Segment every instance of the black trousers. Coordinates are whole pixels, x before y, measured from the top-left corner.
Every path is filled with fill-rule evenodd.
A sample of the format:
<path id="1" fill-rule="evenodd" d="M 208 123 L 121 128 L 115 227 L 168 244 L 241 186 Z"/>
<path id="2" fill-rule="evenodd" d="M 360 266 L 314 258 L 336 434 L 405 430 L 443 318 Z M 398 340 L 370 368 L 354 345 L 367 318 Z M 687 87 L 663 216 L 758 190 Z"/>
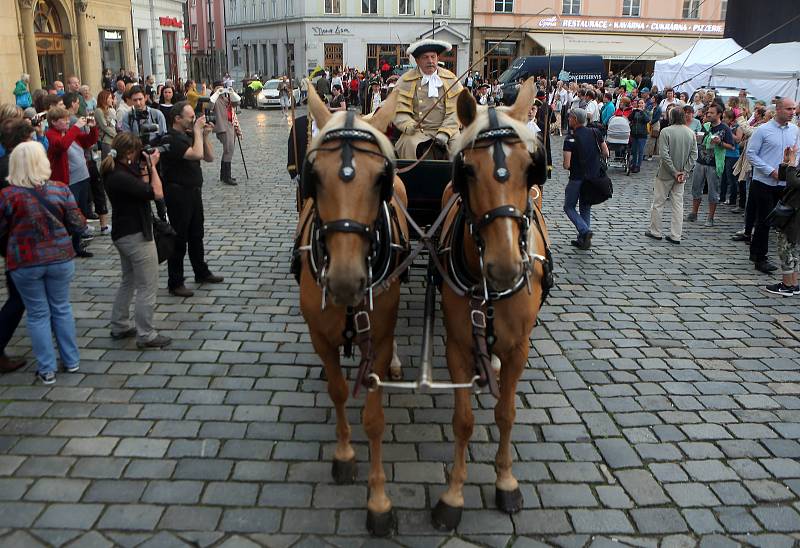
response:
<path id="1" fill-rule="evenodd" d="M 102 179 L 97 167 L 96 162 L 92 161 L 87 162 L 90 175 L 90 187 L 91 201 L 93 202 L 95 215 L 105 215 L 109 213 L 107 203 L 106 195 L 104 191 Z"/>
<path id="2" fill-rule="evenodd" d="M 751 183 L 749 199 L 753 204 L 753 208 L 754 222 L 750 248 L 750 256 L 756 262 L 762 262 L 767 260 L 768 252 L 770 228 L 765 219 L 774 208 L 784 191 L 784 187 L 771 186 L 757 180 L 753 179 Z"/>
<path id="3" fill-rule="evenodd" d="M 25 310 L 24 304 L 19 293 L 16 288 L 9 272 L 5 272 L 8 299 L 0 310 L 0 357 L 4 354 L 5 349 L 20 322 Z"/>
<path id="4" fill-rule="evenodd" d="M 184 285 L 184 258 L 188 247 L 189 258 L 196 278 L 204 278 L 211 274 L 204 258 L 204 217 L 201 188 L 189 188 L 174 184 L 168 184 L 165 189 L 165 200 L 170 224 L 177 233 L 175 249 L 172 257 L 168 259 L 168 288 L 173 289 Z"/>

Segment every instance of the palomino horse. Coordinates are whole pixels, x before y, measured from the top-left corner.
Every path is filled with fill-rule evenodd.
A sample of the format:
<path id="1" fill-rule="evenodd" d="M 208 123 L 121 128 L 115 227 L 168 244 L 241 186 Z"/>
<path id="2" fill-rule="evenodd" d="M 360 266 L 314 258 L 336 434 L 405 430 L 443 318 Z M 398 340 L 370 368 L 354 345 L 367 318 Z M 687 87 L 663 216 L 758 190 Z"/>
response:
<path id="1" fill-rule="evenodd" d="M 405 218 L 395 213 L 397 201 L 407 202 L 404 185 L 394 172 L 395 149 L 383 133 L 395 114 L 397 95 L 393 93 L 368 122 L 349 112 L 331 113 L 311 86 L 308 99 L 309 109 L 320 131 L 311 143 L 303 170 L 303 192 L 305 199 L 298 226 L 293 269 L 299 278 L 301 311 L 308 325 L 312 343 L 324 366 L 330 396 L 335 406 L 337 442 L 332 469 L 333 479 L 338 483 L 353 482 L 356 474 L 355 454 L 351 444 L 351 430 L 345 410 L 348 387 L 340 365 L 340 347 L 344 346 L 347 355 L 355 342 L 361 352 L 361 364 L 354 394 L 358 391 L 360 382 L 370 370 L 385 380 L 393 354 L 394 333 L 400 296 L 399 280 L 390 275 L 407 249 L 408 231 Z M 375 535 L 389 535 L 394 525 L 391 502 L 384 490 L 385 475 L 382 463 L 382 440 L 385 424 L 382 403 L 382 390 L 367 392 L 361 420 L 369 440 L 370 461 L 367 528 Z"/>
<path id="2" fill-rule="evenodd" d="M 486 365 L 491 354 L 500 359 L 499 383 L 490 386 L 498 396 L 494 416 L 501 435 L 495 461 L 497 508 L 509 514 L 522 509 L 523 499 L 517 481 L 512 473 L 511 431 L 515 418 L 515 394 L 518 381 L 527 362 L 529 337 L 544 299 L 552 283 L 552 266 L 545 223 L 538 201 L 546 175 L 546 163 L 542 146 L 526 126 L 528 109 L 534 98 L 533 78 L 522 87 L 514 106 L 507 108 L 480 108 L 467 90 L 458 97 L 457 111 L 463 130 L 454 144 L 453 190 L 461 194 L 460 206 L 452 209 L 445 225 L 441 258 L 455 287 L 442 283 L 442 304 L 446 329 L 446 356 L 452 382 L 463 383 L 472 380 L 479 358 Z M 467 476 L 465 456 L 474 423 L 470 389 L 456 389 L 453 422 L 455 442 L 454 464 L 449 477 L 449 484 L 432 513 L 433 526 L 448 531 L 458 526 L 464 504 L 463 485 Z M 446 204 L 452 193 L 446 191 L 442 202 Z"/>

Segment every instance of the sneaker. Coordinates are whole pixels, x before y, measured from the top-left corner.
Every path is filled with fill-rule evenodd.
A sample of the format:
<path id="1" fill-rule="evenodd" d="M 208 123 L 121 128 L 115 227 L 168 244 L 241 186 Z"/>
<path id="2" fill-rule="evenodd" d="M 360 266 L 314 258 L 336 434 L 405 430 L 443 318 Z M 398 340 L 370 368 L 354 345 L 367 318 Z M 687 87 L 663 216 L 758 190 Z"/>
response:
<path id="1" fill-rule="evenodd" d="M 149 341 L 137 341 L 136 346 L 141 349 L 144 348 L 160 348 L 164 347 L 168 345 L 172 342 L 171 338 L 161 335 L 157 335 L 155 338 Z"/>
<path id="2" fill-rule="evenodd" d="M 686 220 L 689 222 L 695 222 L 697 219 L 697 214 L 695 213 L 689 213 Z"/>
<path id="3" fill-rule="evenodd" d="M 709 217 L 706 221 L 704 226 L 707 227 L 713 227 L 714 225 L 714 218 Z"/>
<path id="4" fill-rule="evenodd" d="M 113 340 L 121 340 L 133 337 L 137 334 L 136 328 L 130 328 L 126 330 L 121 332 L 116 332 L 116 333 L 112 331 L 110 334 Z"/>
<path id="5" fill-rule="evenodd" d="M 112 228 L 110 224 L 109 225 L 102 227 L 101 226 L 100 233 L 102 235 L 110 235 L 111 233 Z"/>
<path id="6" fill-rule="evenodd" d="M 782 296 L 791 296 L 800 293 L 800 288 L 797 286 L 786 286 L 781 282 L 779 283 L 765 286 L 764 290 L 769 293 Z"/>
<path id="7" fill-rule="evenodd" d="M 51 385 L 55 384 L 56 380 L 55 373 L 51 371 L 41 372 L 36 372 L 36 378 L 44 385 Z"/>
<path id="8" fill-rule="evenodd" d="M 68 366 L 64 365 L 63 370 L 68 373 L 72 373 L 76 372 L 80 370 L 79 364 L 76 364 L 72 366 Z"/>

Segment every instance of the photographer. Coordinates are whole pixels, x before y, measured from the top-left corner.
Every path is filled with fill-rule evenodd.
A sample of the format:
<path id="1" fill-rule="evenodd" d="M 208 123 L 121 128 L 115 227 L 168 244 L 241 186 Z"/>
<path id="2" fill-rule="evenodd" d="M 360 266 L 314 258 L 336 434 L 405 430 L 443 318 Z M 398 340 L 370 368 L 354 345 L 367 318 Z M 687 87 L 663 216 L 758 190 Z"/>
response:
<path id="1" fill-rule="evenodd" d="M 122 270 L 122 279 L 112 308 L 111 337 L 118 340 L 136 336 L 138 348 L 160 348 L 170 344 L 171 339 L 158 333 L 153 324 L 154 311 L 158 286 L 158 258 L 153 232 L 151 201 L 163 199 L 162 184 L 156 167 L 161 153 L 156 149 L 151 149 L 151 154 L 143 154 L 141 140 L 133 133 L 121 133 L 113 139 L 110 150 L 100 166 L 108 195 L 113 207 L 113 217 L 112 240 L 119 253 Z M 135 327 L 131 327 L 130 306 L 134 291 L 136 295 L 134 321 Z"/>
<path id="2" fill-rule="evenodd" d="M 130 98 L 133 106 L 132 110 L 120 119 L 122 130 L 134 133 L 140 137 L 144 144 L 156 144 L 167 132 L 167 127 L 166 120 L 160 110 L 153 108 L 147 106 L 147 98 L 143 89 L 139 86 L 133 86 L 130 90 Z"/>
<path id="3" fill-rule="evenodd" d="M 220 182 L 230 185 L 237 185 L 236 180 L 231 173 L 231 162 L 235 148 L 235 137 L 241 137 L 241 131 L 236 120 L 234 108 L 242 100 L 233 90 L 229 90 L 223 87 L 221 82 L 216 82 L 214 86 L 215 90 L 210 99 L 213 105 L 213 120 L 208 120 L 214 124 L 213 131 L 223 146 L 223 154 L 221 160 Z"/>
<path id="4" fill-rule="evenodd" d="M 174 254 L 168 261 L 168 288 L 171 295 L 190 298 L 194 293 L 184 286 L 184 258 L 188 243 L 188 252 L 197 283 L 219 283 L 223 281 L 223 277 L 212 275 L 205 261 L 203 244 L 204 230 L 204 218 L 201 187 L 203 178 L 200 161 L 213 162 L 213 152 L 207 137 L 214 128 L 213 124 L 206 124 L 205 116 L 196 117 L 192 107 L 186 100 L 175 104 L 170 114 L 170 128 L 161 145 L 170 147 L 163 154 L 161 164 L 165 184 L 164 192 L 170 223 L 177 234 Z"/>

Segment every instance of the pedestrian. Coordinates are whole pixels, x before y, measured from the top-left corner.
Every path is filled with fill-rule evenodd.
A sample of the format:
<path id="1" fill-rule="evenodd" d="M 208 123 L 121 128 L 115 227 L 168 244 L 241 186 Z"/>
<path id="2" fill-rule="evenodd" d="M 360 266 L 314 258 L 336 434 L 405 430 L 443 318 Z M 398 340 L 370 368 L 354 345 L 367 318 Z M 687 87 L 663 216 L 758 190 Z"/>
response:
<path id="1" fill-rule="evenodd" d="M 587 121 L 587 115 L 583 109 L 573 108 L 568 115 L 568 122 L 571 132 L 565 137 L 563 155 L 563 168 L 569 171 L 569 180 L 565 190 L 564 211 L 578 231 L 578 237 L 570 243 L 579 249 L 588 250 L 591 246 L 593 234 L 591 230 L 591 205 L 583 202 L 580 197 L 581 193 L 581 187 L 585 180 L 598 177 L 602 168 L 600 159 L 609 157 L 608 149 L 598 130 L 586 127 Z"/>
<path id="2" fill-rule="evenodd" d="M 330 99 L 329 104 L 329 110 L 332 112 L 342 111 L 346 111 L 347 107 L 345 99 L 343 92 L 342 87 L 338 85 L 334 85 L 332 88 L 333 94 Z"/>
<path id="3" fill-rule="evenodd" d="M 84 84 L 80 86 L 79 92 L 81 96 L 84 100 L 86 107 L 86 115 L 91 116 L 96 109 L 97 105 L 95 98 L 91 96 L 90 86 Z"/>
<path id="4" fill-rule="evenodd" d="M 738 182 L 733 172 L 734 165 L 738 162 L 740 155 L 740 143 L 743 138 L 743 132 L 740 128 L 737 119 L 741 113 L 741 109 L 736 108 L 736 111 L 729 109 L 723 113 L 723 122 L 730 128 L 734 142 L 734 148 L 725 150 L 725 162 L 720 187 L 720 204 L 726 205 L 735 206 L 738 192 Z"/>
<path id="5" fill-rule="evenodd" d="M 330 81 L 328 80 L 325 72 L 324 71 L 318 80 L 317 79 L 316 86 L 316 90 L 319 96 L 325 100 L 325 102 L 329 102 L 331 97 L 331 88 Z"/>
<path id="6" fill-rule="evenodd" d="M 672 244 L 680 244 L 682 237 L 683 209 L 683 198 L 686 180 L 690 180 L 698 155 L 698 150 L 695 133 L 687 127 L 685 114 L 681 109 L 673 108 L 670 114 L 670 125 L 662 131 L 659 137 L 659 149 L 660 163 L 656 174 L 650 213 L 650 226 L 644 235 L 657 240 L 662 240 L 662 213 L 666 201 L 670 200 L 671 219 L 670 232 L 665 239 Z"/>
<path id="7" fill-rule="evenodd" d="M 61 107 L 53 107 L 48 112 L 47 117 L 49 128 L 46 134 L 49 142 L 49 147 L 47 153 L 50 162 L 52 174 L 47 174 L 54 180 L 68 185 L 84 216 L 89 210 L 90 176 L 86 159 L 85 152 L 94 146 L 98 139 L 98 132 L 94 119 L 88 119 L 84 117 L 77 118 L 74 124 L 70 125 L 70 111 Z M 81 246 L 82 233 L 75 230 L 72 234 L 75 251 L 79 257 L 89 258 L 94 255 Z M 84 131 L 85 126 L 89 128 L 88 133 Z"/>
<path id="8" fill-rule="evenodd" d="M 236 180 L 232 175 L 232 160 L 235 149 L 236 138 L 242 136 L 238 124 L 234 124 L 236 106 L 241 102 L 240 96 L 232 89 L 223 88 L 221 81 L 214 84 L 215 90 L 211 97 L 215 119 L 213 131 L 223 146 L 223 152 L 221 160 L 220 181 L 228 185 L 237 186 Z"/>
<path id="9" fill-rule="evenodd" d="M 286 79 L 281 79 L 278 90 L 279 92 L 279 100 L 282 112 L 285 118 L 288 118 L 289 112 L 291 105 L 291 101 L 290 94 L 291 92 L 290 87 L 291 87 Z"/>
<path id="10" fill-rule="evenodd" d="M 635 173 L 639 173 L 644 155 L 644 151 L 648 136 L 649 119 L 645 111 L 645 101 L 640 98 L 635 100 L 634 107 L 629 117 L 630 127 L 630 138 L 632 147 L 631 166 L 631 172 Z"/>
<path id="11" fill-rule="evenodd" d="M 720 181 L 724 168 L 726 150 L 733 149 L 735 145 L 732 132 L 728 126 L 723 123 L 721 118 L 722 110 L 717 103 L 712 103 L 706 110 L 703 134 L 698 136 L 699 146 L 698 159 L 692 178 L 692 212 L 686 217 L 689 222 L 696 222 L 702 199 L 704 185 L 708 186 L 708 215 L 705 226 L 713 228 L 716 209 L 720 199 Z"/>
<path id="12" fill-rule="evenodd" d="M 145 145 L 156 145 L 167 132 L 167 127 L 166 120 L 161 110 L 151 107 L 147 105 L 147 96 L 144 89 L 139 86 L 133 86 L 129 93 L 133 108 L 119 121 L 123 132 L 132 132 L 138 135 Z"/>
<path id="13" fill-rule="evenodd" d="M 789 123 L 794 115 L 796 106 L 791 98 L 782 98 L 777 101 L 773 119 L 758 127 L 751 138 L 746 151 L 747 157 L 753 167 L 753 175 L 748 200 L 752 201 L 754 220 L 750 249 L 750 258 L 755 264 L 755 269 L 765 273 L 773 272 L 777 267 L 768 260 L 768 251 L 770 227 L 766 219 L 775 206 L 786 185 L 785 181 L 780 180 L 778 171 L 786 148 L 800 147 L 800 129 L 795 125 Z"/>
<path id="14" fill-rule="evenodd" d="M 779 283 L 765 286 L 765 290 L 770 293 L 783 296 L 800 295 L 800 286 L 798 286 L 798 272 L 800 272 L 800 249 L 798 245 L 800 241 L 800 171 L 797 166 L 797 146 L 785 148 L 783 161 L 779 168 L 779 179 L 786 182 L 786 189 L 780 200 L 787 208 L 792 208 L 794 212 L 789 220 L 784 226 L 777 230 L 777 243 L 781 266 L 782 279 Z"/>
<path id="15" fill-rule="evenodd" d="M 115 110 L 113 106 L 113 95 L 109 91 L 105 89 L 98 94 L 97 103 L 97 108 L 94 115 L 99 137 L 99 141 L 101 152 L 101 157 L 105 158 L 111 148 L 111 144 L 117 133 L 116 127 L 117 123 Z"/>
<path id="16" fill-rule="evenodd" d="M 83 95 L 80 92 L 81 85 L 78 77 L 73 75 L 67 79 L 67 92 L 75 95 L 79 102 L 76 115 L 82 117 L 87 116 L 87 105 Z"/>
<path id="17" fill-rule="evenodd" d="M 29 91 L 30 78 L 29 74 L 23 73 L 18 81 L 17 81 L 13 92 L 15 97 L 16 105 L 17 106 L 23 109 L 32 106 L 33 102 L 30 90 Z"/>
<path id="18" fill-rule="evenodd" d="M 109 153 L 102 162 L 101 169 L 106 189 L 113 208 L 113 229 L 111 237 L 120 257 L 122 279 L 114 301 L 111 317 L 111 337 L 116 340 L 135 337 L 138 348 L 160 348 L 170 344 L 171 338 L 159 334 L 154 325 L 154 312 L 158 287 L 158 257 L 154 239 L 151 201 L 163 199 L 162 185 L 157 168 L 160 154 L 157 148 L 149 154 L 142 154 L 142 144 L 138 136 L 131 133 L 121 133 L 114 139 Z M 136 296 L 133 327 L 131 323 L 130 307 L 135 292 Z"/>
<path id="19" fill-rule="evenodd" d="M 162 87 L 158 102 L 157 108 L 159 109 L 164 116 L 165 120 L 168 119 L 170 111 L 177 100 L 175 96 L 175 89 L 170 85 L 166 85 Z"/>
<path id="20" fill-rule="evenodd" d="M 66 184 L 52 181 L 50 163 L 42 145 L 34 142 L 23 142 L 16 146 L 10 156 L 8 181 L 10 186 L 0 191 L 0 242 L 7 238 L 6 253 L 6 266 L 27 310 L 27 329 L 38 364 L 36 376 L 45 385 L 55 384 L 56 360 L 52 340 L 55 335 L 64 371 L 71 372 L 78 371 L 80 358 L 72 309 L 69 299 L 69 286 L 74 273 L 74 252 L 69 233 L 83 230 L 87 224 Z"/>
<path id="21" fill-rule="evenodd" d="M 161 158 L 164 186 L 164 195 L 170 222 L 176 233 L 175 249 L 168 261 L 168 288 L 171 295 L 190 298 L 194 293 L 185 287 L 184 260 L 187 249 L 197 283 L 220 283 L 224 278 L 212 274 L 205 260 L 204 247 L 204 215 L 202 197 L 203 174 L 200 161 L 213 162 L 213 152 L 208 137 L 213 130 L 213 124 L 206 124 L 205 115 L 197 116 L 187 100 L 177 103 L 172 110 L 169 131 L 162 141 L 162 145 L 169 145 L 169 149 L 164 152 Z"/>

